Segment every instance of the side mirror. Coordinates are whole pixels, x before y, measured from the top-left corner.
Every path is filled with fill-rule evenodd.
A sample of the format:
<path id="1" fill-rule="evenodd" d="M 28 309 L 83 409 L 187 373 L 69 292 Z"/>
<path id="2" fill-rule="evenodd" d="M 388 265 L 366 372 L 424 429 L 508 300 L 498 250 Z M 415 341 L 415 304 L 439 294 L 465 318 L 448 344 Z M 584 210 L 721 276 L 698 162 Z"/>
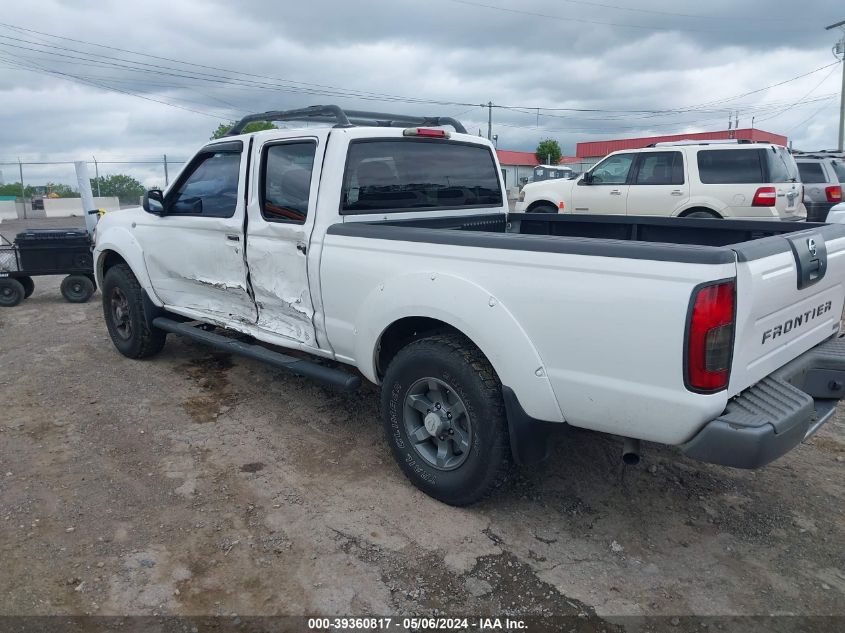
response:
<path id="1" fill-rule="evenodd" d="M 164 209 L 164 197 L 163 192 L 159 189 L 152 189 L 145 192 L 143 197 L 142 206 L 145 211 L 154 215 L 163 216 L 165 212 Z"/>
<path id="2" fill-rule="evenodd" d="M 589 185 L 593 183 L 593 177 L 592 173 L 588 171 L 583 174 L 583 176 L 579 182 L 579 184 L 585 185 Z"/>

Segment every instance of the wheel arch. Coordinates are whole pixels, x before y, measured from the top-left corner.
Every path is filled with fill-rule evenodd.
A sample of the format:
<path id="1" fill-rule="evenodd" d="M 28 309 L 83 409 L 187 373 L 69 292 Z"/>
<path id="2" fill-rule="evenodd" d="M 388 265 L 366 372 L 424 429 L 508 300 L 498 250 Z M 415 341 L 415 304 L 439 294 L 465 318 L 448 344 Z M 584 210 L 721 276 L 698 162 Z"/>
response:
<path id="1" fill-rule="evenodd" d="M 125 229 L 121 227 L 114 227 L 98 238 L 95 253 L 95 272 L 97 285 L 102 288 L 104 277 L 108 269 L 122 262 L 128 265 L 152 302 L 158 306 L 164 305 L 156 295 L 152 286 L 144 260 L 143 253 L 140 246 L 133 236 Z"/>
<path id="2" fill-rule="evenodd" d="M 543 198 L 545 199 L 539 199 L 534 201 L 526 208 L 526 212 L 534 212 L 538 207 L 545 206 L 550 206 L 556 209 L 559 208 L 558 205 L 550 200 Z"/>
<path id="3" fill-rule="evenodd" d="M 722 219 L 725 217 L 717 211 L 710 207 L 705 206 L 701 205 L 695 205 L 684 209 L 678 213 L 677 217 L 686 217 L 692 213 L 699 212 L 704 212 L 708 213 L 712 215 L 716 218 Z"/>
<path id="4" fill-rule="evenodd" d="M 359 370 L 370 380 L 379 384 L 390 360 L 405 345 L 433 331 L 448 330 L 464 336 L 481 351 L 493 367 L 503 385 L 512 388 L 525 410 L 534 418 L 562 423 L 564 418 L 546 373 L 546 369 L 533 343 L 507 308 L 492 294 L 470 281 L 450 275 L 416 273 L 395 278 L 383 284 L 361 302 L 362 307 L 355 319 L 355 356 Z M 419 302 L 420 296 L 438 296 L 453 300 L 442 303 L 428 301 L 422 306 Z"/>

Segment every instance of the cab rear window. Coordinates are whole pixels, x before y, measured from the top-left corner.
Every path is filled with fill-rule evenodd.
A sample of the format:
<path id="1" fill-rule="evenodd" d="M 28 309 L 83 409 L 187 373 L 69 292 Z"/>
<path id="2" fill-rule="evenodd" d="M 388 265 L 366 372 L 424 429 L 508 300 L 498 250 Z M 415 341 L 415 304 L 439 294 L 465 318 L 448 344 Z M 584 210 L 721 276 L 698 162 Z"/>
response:
<path id="1" fill-rule="evenodd" d="M 353 141 L 349 147 L 341 197 L 341 214 L 402 212 L 413 210 L 426 210 L 497 207 L 503 204 L 499 175 L 490 149 L 484 146 L 430 139 L 390 139 Z"/>

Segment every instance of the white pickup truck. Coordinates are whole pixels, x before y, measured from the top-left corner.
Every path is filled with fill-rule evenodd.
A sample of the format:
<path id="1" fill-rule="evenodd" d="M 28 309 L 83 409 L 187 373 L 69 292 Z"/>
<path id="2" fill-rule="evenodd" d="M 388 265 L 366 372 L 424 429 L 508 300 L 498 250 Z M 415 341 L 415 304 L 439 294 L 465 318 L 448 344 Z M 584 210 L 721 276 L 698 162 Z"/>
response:
<path id="1" fill-rule="evenodd" d="M 167 190 L 147 192 L 142 208 L 107 214 L 96 229 L 95 263 L 107 327 L 116 348 L 131 359 L 150 356 L 161 350 L 167 333 L 181 334 L 347 390 L 357 388 L 361 377 L 381 385 L 382 422 L 396 461 L 411 481 L 429 495 L 456 506 L 476 501 L 495 487 L 511 462 L 531 463 L 547 456 L 550 432 L 566 424 L 623 437 L 626 460 L 636 461 L 639 439 L 676 446 L 688 456 L 727 466 L 756 469 L 792 449 L 827 421 L 845 390 L 845 339 L 839 338 L 845 280 L 845 226 L 833 224 L 545 214 L 508 214 L 500 168 L 490 142 L 468 134 L 456 120 L 343 111 L 333 105 L 253 115 L 237 124 L 231 136 L 204 145 Z M 254 120 L 330 122 L 334 126 L 238 133 Z M 277 348 L 307 352 L 292 357 Z"/>

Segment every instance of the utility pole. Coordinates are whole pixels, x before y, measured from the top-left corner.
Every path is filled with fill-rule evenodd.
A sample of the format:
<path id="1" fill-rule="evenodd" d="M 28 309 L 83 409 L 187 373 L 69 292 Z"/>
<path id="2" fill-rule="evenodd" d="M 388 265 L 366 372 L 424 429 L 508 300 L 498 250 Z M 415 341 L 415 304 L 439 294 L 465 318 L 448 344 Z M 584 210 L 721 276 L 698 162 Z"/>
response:
<path id="1" fill-rule="evenodd" d="M 493 105 L 491 101 L 487 103 L 488 113 L 488 131 L 487 136 L 488 140 L 492 140 L 492 109 Z"/>
<path id="2" fill-rule="evenodd" d="M 26 205 L 25 190 L 22 167 L 22 163 L 19 156 L 18 160 L 19 166 L 21 193 L 24 215 L 23 219 L 27 219 Z"/>
<path id="3" fill-rule="evenodd" d="M 845 140 L 845 20 L 833 24 L 824 28 L 827 30 L 831 30 L 835 28 L 839 28 L 843 31 L 843 35 L 839 42 L 837 42 L 833 48 L 833 54 L 839 60 L 841 54 L 842 72 L 842 83 L 840 97 L 840 112 L 838 136 L 838 151 L 841 152 L 845 151 L 843 144 Z"/>
<path id="4" fill-rule="evenodd" d="M 169 184 L 167 158 L 166 154 L 163 154 L 164 175 L 165 177 L 165 186 L 167 187 Z"/>
<path id="5" fill-rule="evenodd" d="M 100 182 L 98 168 L 98 164 L 97 160 L 95 156 L 92 156 L 94 161 L 95 167 L 95 181 L 97 185 L 97 197 L 101 197 L 100 188 Z"/>

